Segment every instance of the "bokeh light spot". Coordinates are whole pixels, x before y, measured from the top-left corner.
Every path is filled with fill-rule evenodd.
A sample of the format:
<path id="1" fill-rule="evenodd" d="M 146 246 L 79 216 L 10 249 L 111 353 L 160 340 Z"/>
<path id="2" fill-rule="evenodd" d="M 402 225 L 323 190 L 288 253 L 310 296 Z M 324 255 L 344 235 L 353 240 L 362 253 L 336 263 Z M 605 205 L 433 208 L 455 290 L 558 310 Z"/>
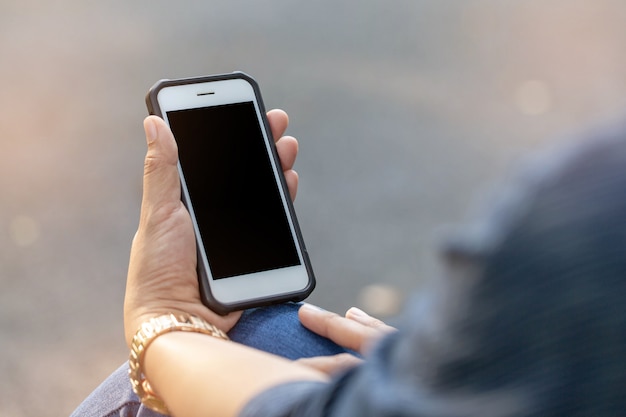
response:
<path id="1" fill-rule="evenodd" d="M 359 295 L 359 301 L 365 311 L 372 315 L 379 317 L 388 317 L 394 315 L 399 311 L 402 302 L 402 298 L 398 290 L 389 285 L 383 284 L 373 284 L 367 286 L 362 289 Z"/>
<path id="2" fill-rule="evenodd" d="M 38 222 L 31 217 L 24 215 L 19 215 L 12 219 L 10 226 L 10 231 L 13 242 L 19 247 L 26 247 L 32 245 L 39 240 L 40 234 L 40 228 Z"/>
<path id="3" fill-rule="evenodd" d="M 524 114 L 531 115 L 540 115 L 549 112 L 552 108 L 553 101 L 551 92 L 549 87 L 545 82 L 538 80 L 528 80 L 519 85 L 515 93 L 515 102 L 520 111 Z"/>

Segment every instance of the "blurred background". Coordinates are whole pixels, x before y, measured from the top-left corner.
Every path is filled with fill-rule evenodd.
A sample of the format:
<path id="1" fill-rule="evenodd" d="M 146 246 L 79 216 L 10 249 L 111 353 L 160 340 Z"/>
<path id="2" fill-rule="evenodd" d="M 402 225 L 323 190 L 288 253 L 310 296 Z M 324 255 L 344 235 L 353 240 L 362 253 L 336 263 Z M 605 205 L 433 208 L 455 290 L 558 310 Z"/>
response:
<path id="1" fill-rule="evenodd" d="M 310 301 L 341 313 L 354 304 L 386 319 L 393 316 L 410 290 L 418 290 L 438 273 L 437 244 L 492 183 L 506 173 L 525 152 L 586 128 L 621 119 L 626 109 L 626 3 L 621 0 L 456 0 L 238 1 L 67 1 L 0 0 L 0 416 L 65 416 L 128 356 L 122 329 L 122 305 L 130 242 L 137 226 L 145 145 L 142 128 L 145 92 L 156 80 L 243 70 L 259 80 L 267 107 L 287 109 L 292 119 L 288 133 L 299 138 L 301 149 L 297 166 L 301 179 L 296 208 L 319 284 Z"/>

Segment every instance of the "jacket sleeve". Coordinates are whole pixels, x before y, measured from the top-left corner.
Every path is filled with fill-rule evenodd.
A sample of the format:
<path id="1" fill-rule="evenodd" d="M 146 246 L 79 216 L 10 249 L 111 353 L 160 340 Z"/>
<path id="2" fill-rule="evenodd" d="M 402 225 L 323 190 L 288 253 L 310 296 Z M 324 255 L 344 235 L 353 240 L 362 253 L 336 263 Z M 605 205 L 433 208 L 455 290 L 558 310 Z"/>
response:
<path id="1" fill-rule="evenodd" d="M 252 399 L 242 411 L 239 417 L 313 417 L 328 416 L 332 417 L 405 416 L 417 416 L 415 407 L 416 393 L 415 389 L 402 374 L 394 370 L 401 370 L 390 361 L 401 341 L 401 336 L 397 334 L 386 338 L 371 355 L 365 363 L 350 370 L 328 383 L 312 382 L 298 382 L 283 384 L 267 390 Z"/>

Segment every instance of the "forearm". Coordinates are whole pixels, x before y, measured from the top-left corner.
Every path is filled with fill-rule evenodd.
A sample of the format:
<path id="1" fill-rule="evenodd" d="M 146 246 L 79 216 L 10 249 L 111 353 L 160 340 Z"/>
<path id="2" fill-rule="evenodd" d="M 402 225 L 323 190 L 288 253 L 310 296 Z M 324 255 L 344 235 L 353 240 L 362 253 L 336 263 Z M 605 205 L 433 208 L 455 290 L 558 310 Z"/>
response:
<path id="1" fill-rule="evenodd" d="M 266 389 L 282 383 L 307 380 L 324 381 L 327 377 L 322 373 L 281 358 L 235 343 L 196 333 L 174 332 L 162 335 L 155 339 L 146 352 L 144 360 L 144 372 L 152 387 L 165 402 L 175 416 L 236 416 L 246 403 L 256 395 Z"/>

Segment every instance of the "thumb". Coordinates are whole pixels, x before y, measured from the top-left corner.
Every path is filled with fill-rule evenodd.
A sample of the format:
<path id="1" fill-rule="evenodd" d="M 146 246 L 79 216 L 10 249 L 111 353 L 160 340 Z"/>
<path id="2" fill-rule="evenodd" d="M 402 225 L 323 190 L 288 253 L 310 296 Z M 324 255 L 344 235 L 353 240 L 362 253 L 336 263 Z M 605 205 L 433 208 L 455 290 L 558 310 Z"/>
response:
<path id="1" fill-rule="evenodd" d="M 144 164 L 142 215 L 152 214 L 158 210 L 172 211 L 180 207 L 181 190 L 177 164 L 178 164 L 178 150 L 172 132 L 163 120 L 156 116 L 149 116 L 144 121 L 144 127 L 148 148 Z"/>

